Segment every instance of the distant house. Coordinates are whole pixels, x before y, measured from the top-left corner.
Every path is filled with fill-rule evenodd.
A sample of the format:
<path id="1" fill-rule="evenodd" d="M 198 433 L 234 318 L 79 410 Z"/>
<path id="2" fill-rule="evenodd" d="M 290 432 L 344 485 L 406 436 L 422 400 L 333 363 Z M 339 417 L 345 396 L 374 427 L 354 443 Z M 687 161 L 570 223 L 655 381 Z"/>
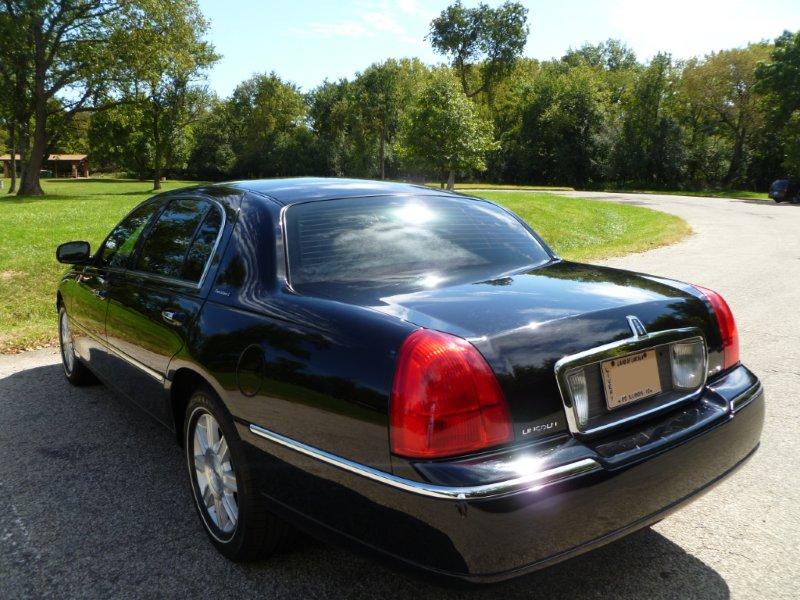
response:
<path id="1" fill-rule="evenodd" d="M 88 156 L 84 154 L 51 154 L 47 159 L 43 165 L 43 170 L 50 172 L 53 177 L 68 178 L 89 178 L 89 169 Z M 11 155 L 8 154 L 0 156 L 0 162 L 2 162 L 3 173 L 3 177 L 9 177 L 11 172 Z M 18 154 L 15 159 L 19 162 L 20 158 Z"/>

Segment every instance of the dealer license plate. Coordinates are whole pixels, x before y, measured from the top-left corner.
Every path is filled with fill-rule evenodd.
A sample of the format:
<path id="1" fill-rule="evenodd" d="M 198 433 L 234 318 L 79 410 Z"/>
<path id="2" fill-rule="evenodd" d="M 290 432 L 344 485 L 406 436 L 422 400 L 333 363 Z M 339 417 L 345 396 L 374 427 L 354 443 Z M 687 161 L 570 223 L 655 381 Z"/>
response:
<path id="1" fill-rule="evenodd" d="M 607 407 L 611 410 L 642 400 L 660 393 L 661 389 L 656 353 L 653 349 L 646 351 L 603 362 L 601 366 L 601 371 Z"/>

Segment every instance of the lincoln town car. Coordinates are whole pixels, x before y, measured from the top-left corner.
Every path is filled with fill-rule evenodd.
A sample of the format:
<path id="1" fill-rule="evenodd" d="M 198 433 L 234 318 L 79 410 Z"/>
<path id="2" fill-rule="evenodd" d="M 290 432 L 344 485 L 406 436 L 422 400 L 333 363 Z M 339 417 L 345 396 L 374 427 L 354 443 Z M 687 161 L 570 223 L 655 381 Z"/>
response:
<path id="1" fill-rule="evenodd" d="M 70 265 L 59 284 L 56 301 L 64 375 L 75 386 L 101 381 L 172 430 L 185 458 L 185 477 L 203 527 L 213 545 L 231 561 L 262 559 L 278 551 L 297 530 L 452 580 L 494 582 L 543 568 L 651 525 L 700 496 L 742 466 L 758 447 L 764 415 L 764 395 L 758 378 L 741 362 L 735 318 L 721 294 L 697 285 L 644 274 L 563 260 L 521 218 L 490 201 L 415 185 L 342 179 L 298 178 L 212 184 L 159 194 L 135 207 L 93 252 L 87 242 L 66 242 L 57 248 L 58 261 Z"/>

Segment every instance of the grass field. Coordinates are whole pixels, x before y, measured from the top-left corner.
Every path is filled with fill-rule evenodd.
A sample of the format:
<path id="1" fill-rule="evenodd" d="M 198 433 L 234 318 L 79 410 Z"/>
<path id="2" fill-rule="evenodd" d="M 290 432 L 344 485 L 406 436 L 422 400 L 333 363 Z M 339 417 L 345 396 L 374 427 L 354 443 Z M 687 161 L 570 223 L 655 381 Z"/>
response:
<path id="1" fill-rule="evenodd" d="M 113 225 L 135 205 L 152 194 L 152 183 L 127 180 L 100 179 L 86 181 L 64 180 L 45 180 L 43 186 L 48 195 L 42 198 L 20 199 L 0 194 L 0 352 L 13 352 L 54 343 L 56 334 L 54 302 L 56 285 L 64 267 L 55 261 L 54 250 L 59 243 L 75 239 L 87 239 L 95 249 Z M 529 193 L 493 191 L 479 194 L 511 208 L 528 221 L 562 257 L 579 260 L 594 259 L 643 250 L 675 241 L 690 232 L 688 225 L 676 217 L 643 208 L 589 200 L 567 198 L 540 192 Z M 195 184 L 191 182 L 170 181 L 165 183 L 166 190 Z"/>

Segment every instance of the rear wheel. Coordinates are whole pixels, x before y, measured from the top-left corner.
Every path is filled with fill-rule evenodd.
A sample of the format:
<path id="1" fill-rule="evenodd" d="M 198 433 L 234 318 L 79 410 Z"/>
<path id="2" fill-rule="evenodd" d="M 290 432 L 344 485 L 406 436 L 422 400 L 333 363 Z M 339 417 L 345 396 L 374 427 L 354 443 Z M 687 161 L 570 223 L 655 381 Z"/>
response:
<path id="1" fill-rule="evenodd" d="M 75 352 L 74 341 L 68 315 L 64 307 L 60 305 L 59 310 L 59 334 L 60 348 L 64 373 L 66 378 L 72 385 L 79 386 L 90 385 L 97 382 L 96 378 L 80 360 Z"/>
<path id="2" fill-rule="evenodd" d="M 263 558 L 279 550 L 284 544 L 288 534 L 288 525 L 267 512 L 256 485 L 254 471 L 248 463 L 243 445 L 230 418 L 213 391 L 203 386 L 193 394 L 188 404 L 184 425 L 184 445 L 191 489 L 200 518 L 211 541 L 224 556 L 237 562 Z"/>

